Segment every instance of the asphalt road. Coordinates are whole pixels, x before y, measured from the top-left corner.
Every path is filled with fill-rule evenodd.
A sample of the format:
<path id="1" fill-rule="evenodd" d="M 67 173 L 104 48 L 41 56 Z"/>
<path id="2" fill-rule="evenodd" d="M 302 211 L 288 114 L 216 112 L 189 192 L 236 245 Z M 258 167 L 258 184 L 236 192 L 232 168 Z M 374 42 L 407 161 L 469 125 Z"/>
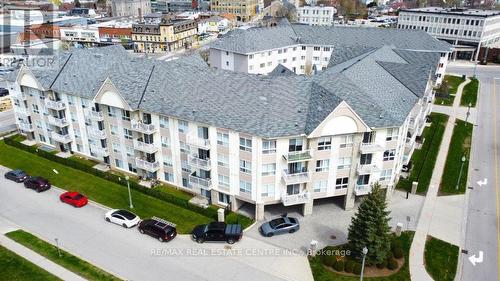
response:
<path id="1" fill-rule="evenodd" d="M 6 110 L 8 111 L 0 112 L 0 134 L 6 132 L 12 131 L 16 129 L 15 118 L 13 110 Z"/>
<path id="2" fill-rule="evenodd" d="M 136 228 L 126 229 L 104 221 L 103 217 L 106 210 L 101 207 L 92 204 L 79 209 L 61 203 L 58 198 L 60 191 L 54 189 L 41 193 L 26 189 L 21 185 L 0 177 L 0 230 L 9 228 L 8 224 L 12 223 L 48 241 L 58 238 L 61 247 L 124 279 L 131 280 L 249 280 L 312 280 L 312 276 L 306 257 L 285 253 L 281 249 L 258 240 L 244 236 L 242 241 L 230 246 L 224 243 L 211 243 L 197 244 L 187 235 L 180 235 L 168 243 L 162 243 L 148 236 L 141 235 Z M 6 171 L 0 167 L 0 174 Z"/>
<path id="3" fill-rule="evenodd" d="M 479 280 L 499 280 L 499 240 L 500 236 L 499 231 L 499 196 L 500 164 L 499 160 L 500 144 L 500 91 L 500 66 L 478 66 L 476 74 L 480 82 L 480 90 L 477 125 L 474 129 L 471 171 L 469 175 L 469 186 L 474 188 L 469 190 L 467 216 L 463 249 L 467 250 L 468 254 L 460 254 L 460 261 L 462 268 L 459 279 L 464 281 Z M 471 75 L 474 67 L 457 67 L 453 66 L 448 68 L 446 72 L 461 73 Z M 481 186 L 476 182 L 483 182 L 486 178 L 488 183 Z M 475 266 L 470 260 L 471 255 L 477 261 Z M 483 252 L 482 261 L 480 255 L 481 250 Z"/>

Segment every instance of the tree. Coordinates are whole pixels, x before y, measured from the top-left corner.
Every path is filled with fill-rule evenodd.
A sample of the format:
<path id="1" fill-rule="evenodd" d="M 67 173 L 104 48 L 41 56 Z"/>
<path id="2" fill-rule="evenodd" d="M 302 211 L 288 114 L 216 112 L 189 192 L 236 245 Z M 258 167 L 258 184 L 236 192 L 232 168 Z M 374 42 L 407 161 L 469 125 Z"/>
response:
<path id="1" fill-rule="evenodd" d="M 74 6 L 77 8 L 81 8 L 81 4 L 79 0 L 74 0 Z"/>
<path id="2" fill-rule="evenodd" d="M 390 250 L 391 237 L 390 236 L 391 229 L 388 223 L 390 219 L 389 216 L 390 212 L 386 210 L 387 206 L 384 192 L 380 187 L 379 183 L 372 184 L 372 190 L 360 205 L 357 212 L 353 218 L 348 230 L 348 247 L 351 251 L 354 257 L 360 260 L 363 258 L 362 249 L 367 246 L 368 252 L 366 259 L 367 264 L 378 264 L 383 262 L 387 257 Z"/>

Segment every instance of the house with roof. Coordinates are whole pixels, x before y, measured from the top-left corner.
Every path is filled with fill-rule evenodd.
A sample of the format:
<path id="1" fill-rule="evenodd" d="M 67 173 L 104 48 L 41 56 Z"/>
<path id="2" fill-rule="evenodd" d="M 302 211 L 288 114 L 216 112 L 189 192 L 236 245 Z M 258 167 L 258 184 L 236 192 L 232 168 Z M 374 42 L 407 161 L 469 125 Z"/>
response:
<path id="1" fill-rule="evenodd" d="M 446 45 L 436 44 L 421 52 L 405 48 L 395 40 L 394 44 L 372 44 L 358 49 L 336 43 L 333 47 L 327 68 L 311 76 L 297 74 L 285 63 L 281 63 L 265 76 L 210 67 L 198 56 L 189 56 L 168 62 L 132 56 L 119 45 L 92 49 L 76 49 L 58 54 L 51 66 L 39 67 L 24 65 L 8 79 L 18 129 L 30 140 L 107 164 L 113 169 L 148 179 L 157 179 L 199 196 L 213 204 L 227 206 L 236 211 L 244 206 L 251 210 L 256 219 L 263 219 L 266 208 L 278 204 L 290 208 L 301 208 L 303 215 L 312 214 L 316 203 L 326 200 L 340 202 L 345 209 L 352 209 L 356 201 L 370 192 L 372 184 L 379 182 L 390 197 L 399 178 L 402 165 L 407 163 L 431 109 L 437 68 Z M 327 44 L 332 39 L 320 37 L 318 44 Z M 299 43 L 308 51 L 312 44 Z M 421 31 L 410 36 L 427 35 Z"/>

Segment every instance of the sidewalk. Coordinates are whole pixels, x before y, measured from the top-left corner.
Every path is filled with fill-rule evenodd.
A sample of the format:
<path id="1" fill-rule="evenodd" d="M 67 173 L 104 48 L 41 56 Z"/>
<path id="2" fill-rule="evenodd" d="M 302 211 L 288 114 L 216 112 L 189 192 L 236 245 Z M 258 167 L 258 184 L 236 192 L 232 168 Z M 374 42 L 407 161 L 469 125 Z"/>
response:
<path id="1" fill-rule="evenodd" d="M 431 179 L 429 187 L 417 226 L 416 232 L 410 249 L 409 260 L 411 280 L 420 281 L 427 281 L 433 280 L 427 272 L 425 268 L 424 257 L 425 244 L 430 230 L 432 221 L 434 216 L 439 217 L 446 217 L 448 208 L 436 208 L 438 201 L 438 191 L 446 160 L 456 118 L 459 117 L 460 100 L 464 86 L 471 81 L 468 79 L 460 85 L 457 90 L 453 105 L 449 110 L 446 110 L 449 115 L 448 119 L 435 166 Z M 457 231 L 453 226 L 448 228 L 441 228 L 441 231 L 449 232 L 450 237 L 456 237 L 461 232 L 455 233 Z M 454 241 L 448 241 L 453 243 Z"/>
<path id="2" fill-rule="evenodd" d="M 6 248 L 29 261 L 41 268 L 47 271 L 63 280 L 70 280 L 81 281 L 86 280 L 78 275 L 49 260 L 35 252 L 20 244 L 19 244 L 5 236 L 4 234 L 14 230 L 19 229 L 4 219 L 0 217 L 0 245 Z"/>

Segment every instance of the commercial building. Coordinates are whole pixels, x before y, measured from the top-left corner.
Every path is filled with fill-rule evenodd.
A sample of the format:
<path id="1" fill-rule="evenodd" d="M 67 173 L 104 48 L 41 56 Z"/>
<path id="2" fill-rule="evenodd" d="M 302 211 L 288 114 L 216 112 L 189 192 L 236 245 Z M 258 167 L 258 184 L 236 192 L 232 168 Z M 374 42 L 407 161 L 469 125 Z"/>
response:
<path id="1" fill-rule="evenodd" d="M 354 54 L 366 52 L 384 45 L 394 45 L 397 49 L 416 50 L 431 50 L 438 49 L 447 44 L 432 37 L 420 30 L 405 30 L 374 28 L 360 28 L 341 26 L 309 26 L 285 22 L 273 27 L 252 28 L 245 31 L 241 30 L 235 30 L 228 33 L 220 40 L 210 45 L 209 63 L 211 67 L 240 72 L 259 74 L 268 74 L 273 72 L 278 66 L 283 67 L 296 74 L 304 74 L 311 75 L 326 70 L 336 58 L 335 52 Z M 437 83 L 441 83 L 448 60 L 448 54 L 444 52 L 435 73 Z"/>
<path id="2" fill-rule="evenodd" d="M 151 0 L 111 0 L 111 11 L 113 17 L 124 17 L 129 16 L 138 17 L 142 17 L 143 15 L 151 13 Z"/>
<path id="3" fill-rule="evenodd" d="M 267 205 L 302 206 L 304 215 L 311 214 L 315 202 L 323 198 L 342 197 L 346 209 L 352 208 L 356 199 L 369 193 L 372 183 L 379 182 L 391 194 L 400 171 L 425 124 L 425 117 L 431 110 L 436 71 L 442 56 L 451 50 L 448 44 L 439 42 L 423 32 L 392 30 L 391 35 L 397 39 L 384 44 L 372 42 L 368 47 L 336 45 L 328 69 L 311 77 L 294 74 L 284 68 L 269 75 L 256 75 L 211 68 L 199 57 L 186 57 L 168 62 L 130 56 L 119 45 L 94 49 L 75 49 L 57 56 L 50 69 L 33 68 L 24 65 L 8 78 L 18 127 L 31 140 L 65 151 L 69 151 L 109 164 L 112 168 L 128 173 L 167 182 L 189 192 L 205 197 L 214 204 L 229 205 L 234 211 L 245 204 L 254 208 L 256 219 L 262 219 Z M 402 39 L 418 39 L 419 44 L 402 45 Z M 364 43 L 379 37 L 365 37 Z M 320 45 L 333 42 L 315 42 Z"/>
<path id="4" fill-rule="evenodd" d="M 156 53 L 167 52 L 190 47 L 194 41 L 197 34 L 197 22 L 190 20 L 180 20 L 163 17 L 158 24 L 145 22 L 132 25 L 132 39 L 134 43 L 134 52 Z"/>
<path id="5" fill-rule="evenodd" d="M 257 8 L 258 4 L 258 0 L 210 0 L 210 10 L 214 12 L 234 14 L 236 17 L 237 21 L 241 21 L 245 22 L 249 21 L 252 17 L 256 15 Z"/>
<path id="6" fill-rule="evenodd" d="M 218 16 L 214 16 L 209 18 L 200 20 L 198 22 L 198 35 L 207 34 L 212 34 L 223 33 L 229 30 L 230 26 L 230 22 L 228 19 Z"/>
<path id="7" fill-rule="evenodd" d="M 173 12 L 179 12 L 188 11 L 194 9 L 198 6 L 194 7 L 192 6 L 196 4 L 194 0 L 152 0 L 151 3 L 151 9 L 153 13 L 158 12 L 164 13 Z"/>
<path id="8" fill-rule="evenodd" d="M 483 10 L 460 8 L 450 8 L 428 7 L 427 8 L 405 9 L 400 11 L 398 19 L 398 28 L 403 29 L 415 29 L 424 30 L 436 38 L 446 41 L 454 45 L 454 49 L 453 58 L 477 60 L 479 52 L 481 47 L 500 47 L 500 11 L 496 10 Z"/>
<path id="9" fill-rule="evenodd" d="M 320 5 L 318 6 L 303 6 L 297 8 L 297 12 L 298 22 L 303 24 L 314 25 L 324 25 L 329 26 L 333 24 L 334 16 L 337 11 L 334 7 Z"/>

